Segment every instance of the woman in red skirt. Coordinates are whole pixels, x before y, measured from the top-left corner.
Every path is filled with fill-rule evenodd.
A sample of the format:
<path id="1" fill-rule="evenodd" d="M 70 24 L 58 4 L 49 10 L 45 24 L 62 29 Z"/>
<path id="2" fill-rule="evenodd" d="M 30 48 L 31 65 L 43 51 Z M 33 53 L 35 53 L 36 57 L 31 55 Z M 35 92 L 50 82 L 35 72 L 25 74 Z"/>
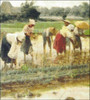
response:
<path id="1" fill-rule="evenodd" d="M 62 28 L 57 34 L 54 41 L 53 48 L 57 51 L 57 55 L 59 53 L 63 53 L 64 52 L 65 54 L 66 50 L 66 37 L 70 38 L 70 39 L 74 40 L 74 34 L 72 33 L 74 29 L 74 26 L 68 22 L 65 23 L 68 23 L 69 28 L 68 26 L 67 28 L 67 25 L 63 26 Z"/>

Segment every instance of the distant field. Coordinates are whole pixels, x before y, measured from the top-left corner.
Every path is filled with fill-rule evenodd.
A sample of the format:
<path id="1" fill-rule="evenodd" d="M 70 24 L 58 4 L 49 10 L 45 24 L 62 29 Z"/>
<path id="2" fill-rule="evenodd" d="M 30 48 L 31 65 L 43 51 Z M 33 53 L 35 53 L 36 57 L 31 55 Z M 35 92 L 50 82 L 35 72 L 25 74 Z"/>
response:
<path id="1" fill-rule="evenodd" d="M 24 22 L 17 22 L 15 23 L 2 23 L 1 26 L 1 31 L 4 32 L 13 32 L 22 31 L 22 30 L 24 26 L 24 25 L 28 24 Z M 35 29 L 35 33 L 41 32 L 46 28 L 50 27 L 54 27 L 59 30 L 63 25 L 63 22 L 51 22 L 47 21 L 49 22 L 36 22 Z"/>
<path id="2" fill-rule="evenodd" d="M 64 24 L 61 20 L 60 22 L 58 21 L 51 21 L 53 22 L 49 21 L 45 21 L 47 22 L 36 22 L 35 29 L 34 33 L 39 33 L 43 32 L 44 29 L 50 27 L 54 27 L 59 30 L 60 30 Z M 2 23 L 1 26 L 1 32 L 5 32 L 8 33 L 9 32 L 13 33 L 18 31 L 19 32 L 20 30 L 21 32 L 24 26 L 25 24 L 26 26 L 27 22 L 15 22 L 13 23 Z M 89 35 L 89 30 L 86 30 L 85 33 L 87 35 Z M 73 23 L 76 21 L 71 21 Z M 87 20 L 87 22 L 88 22 L 88 21 Z"/>

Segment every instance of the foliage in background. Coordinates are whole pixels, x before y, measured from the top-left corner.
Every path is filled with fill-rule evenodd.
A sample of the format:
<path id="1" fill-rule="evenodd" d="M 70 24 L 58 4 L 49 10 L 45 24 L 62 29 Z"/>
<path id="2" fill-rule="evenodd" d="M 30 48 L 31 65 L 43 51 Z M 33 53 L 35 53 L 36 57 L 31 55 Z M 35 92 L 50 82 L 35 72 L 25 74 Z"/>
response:
<path id="1" fill-rule="evenodd" d="M 30 19 L 28 18 L 38 19 L 40 14 L 40 12 L 36 10 L 36 8 L 32 5 L 34 4 L 33 1 L 29 3 L 27 2 L 21 6 L 21 15 L 22 17 L 20 18 L 25 18 Z"/>
<path id="2" fill-rule="evenodd" d="M 70 14 L 71 15 L 80 16 L 85 18 L 89 18 L 88 17 L 90 18 L 90 10 L 89 11 L 90 7 L 90 4 L 86 3 L 82 3 L 82 4 L 78 6 L 74 6 L 71 11 Z"/>
<path id="3" fill-rule="evenodd" d="M 21 7 L 17 8 L 14 7 L 13 9 L 13 6 L 9 3 L 7 1 L 5 5 L 5 2 L 3 2 L 0 8 L 1 9 L 0 16 L 0 22 L 3 22 L 8 20 L 12 20 L 15 21 L 13 20 L 24 21 L 28 21 L 29 18 L 33 18 L 37 20 L 38 18 L 39 20 L 39 16 L 51 16 L 49 17 L 55 16 L 60 17 L 60 16 L 64 19 L 65 19 L 69 16 L 74 16 L 74 18 L 77 17 L 81 17 L 85 19 L 90 18 L 90 12 L 89 14 L 90 10 L 89 12 L 90 6 L 90 4 L 89 4 L 85 2 L 78 6 L 75 6 L 71 8 L 69 7 L 64 8 L 60 7 L 53 7 L 50 9 L 49 9 L 45 7 L 38 7 L 34 6 L 34 2 L 32 0 L 30 3 L 28 2 L 22 4 Z"/>
<path id="4" fill-rule="evenodd" d="M 18 20 L 18 21 L 25 21 L 25 20 L 28 20 L 29 18 L 38 19 L 39 18 L 40 12 L 39 11 L 37 11 L 37 9 L 33 6 L 34 3 L 33 2 L 32 0 L 30 3 L 26 2 L 25 3 L 21 5 L 20 12 L 17 12 L 17 13 L 12 13 L 12 12 L 10 12 L 10 11 L 12 11 L 12 8 L 9 7 L 9 5 L 11 5 L 9 1 L 9 5 L 8 5 L 8 2 L 5 3 L 2 3 L 1 7 L 3 4 L 8 5 L 9 8 L 10 8 L 10 11 L 9 12 L 5 13 L 5 8 L 2 8 L 1 10 L 2 12 L 0 12 L 0 22 L 3 22 L 8 20 Z M 7 7 L 6 9 L 8 9 Z M 4 9 L 4 12 L 3 9 Z M 14 9 L 13 10 L 14 10 Z"/>
<path id="5" fill-rule="evenodd" d="M 45 16 L 61 16 L 64 20 L 66 18 L 70 11 L 70 8 L 69 7 L 65 8 L 55 7 L 53 7 L 49 10 L 47 10 L 47 8 L 42 9 L 41 11 L 41 15 Z M 46 12 L 44 12 L 45 9 Z M 44 14 L 45 15 L 43 15 L 43 14 Z"/>
<path id="6" fill-rule="evenodd" d="M 53 7 L 50 9 L 45 8 L 47 7 L 42 8 L 38 8 L 38 12 L 39 10 L 41 14 L 41 16 L 62 16 L 64 20 L 67 16 L 77 16 L 75 17 L 79 16 L 85 18 L 90 18 L 90 12 L 89 14 L 90 10 L 89 12 L 90 6 L 90 4 L 89 4 L 85 2 L 85 3 L 80 4 L 82 5 L 71 7 L 73 8 L 68 7 L 64 8 L 60 7 Z"/>

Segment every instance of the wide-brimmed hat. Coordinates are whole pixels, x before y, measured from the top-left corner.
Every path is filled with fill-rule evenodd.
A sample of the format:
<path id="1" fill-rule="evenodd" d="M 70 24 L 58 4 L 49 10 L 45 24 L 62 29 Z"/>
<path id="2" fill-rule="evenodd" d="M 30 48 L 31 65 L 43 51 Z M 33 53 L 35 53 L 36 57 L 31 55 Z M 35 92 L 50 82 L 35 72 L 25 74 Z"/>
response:
<path id="1" fill-rule="evenodd" d="M 68 20 L 63 20 L 64 22 L 69 24 L 72 23 Z"/>
<path id="2" fill-rule="evenodd" d="M 87 22 L 83 21 L 76 21 L 75 23 L 76 27 L 77 27 L 84 30 L 85 29 L 86 30 L 90 28 L 89 24 Z"/>
<path id="3" fill-rule="evenodd" d="M 29 19 L 29 25 L 35 25 L 35 20 L 33 19 Z"/>
<path id="4" fill-rule="evenodd" d="M 24 34 L 25 33 L 29 33 L 28 34 L 33 32 L 35 24 L 35 20 L 33 19 L 29 19 L 29 24 L 25 25 L 23 29 Z"/>

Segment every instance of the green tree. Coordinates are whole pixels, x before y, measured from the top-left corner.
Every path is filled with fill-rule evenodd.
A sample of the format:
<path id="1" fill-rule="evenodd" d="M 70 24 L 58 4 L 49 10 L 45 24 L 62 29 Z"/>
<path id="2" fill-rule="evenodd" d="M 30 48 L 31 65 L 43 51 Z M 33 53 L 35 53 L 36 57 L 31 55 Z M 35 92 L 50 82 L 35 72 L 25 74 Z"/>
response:
<path id="1" fill-rule="evenodd" d="M 82 17 L 90 17 L 90 9 L 89 11 L 90 7 L 90 4 L 89 4 L 85 2 L 81 5 L 81 8 L 80 13 Z"/>
<path id="2" fill-rule="evenodd" d="M 50 12 L 49 15 L 59 16 L 63 15 L 64 9 L 65 8 L 57 7 L 52 7 L 49 12 Z"/>
<path id="3" fill-rule="evenodd" d="M 70 15 L 79 16 L 84 17 L 85 18 L 90 17 L 90 9 L 89 11 L 90 7 L 90 3 L 89 5 L 87 2 L 86 2 L 82 3 L 82 4 L 78 6 L 74 6 L 71 10 Z"/>
<path id="4" fill-rule="evenodd" d="M 72 15 L 79 16 L 80 16 L 80 11 L 81 7 L 79 6 L 74 6 L 71 10 L 70 14 Z"/>
<path id="5" fill-rule="evenodd" d="M 61 16 L 62 16 L 63 20 L 65 20 L 68 15 L 69 14 L 71 9 L 68 7 L 66 8 L 64 8 L 63 12 Z"/>
<path id="6" fill-rule="evenodd" d="M 25 2 L 25 4 L 22 4 L 21 9 L 21 17 L 24 18 L 30 19 L 28 18 L 38 19 L 38 18 L 40 14 L 41 13 L 37 11 L 37 9 L 32 5 L 35 3 L 31 2 L 32 3 Z"/>
<path id="7" fill-rule="evenodd" d="M 40 8 L 42 7 L 38 8 L 38 12 L 39 11 L 41 16 L 49 16 L 49 9 L 45 7 Z"/>

